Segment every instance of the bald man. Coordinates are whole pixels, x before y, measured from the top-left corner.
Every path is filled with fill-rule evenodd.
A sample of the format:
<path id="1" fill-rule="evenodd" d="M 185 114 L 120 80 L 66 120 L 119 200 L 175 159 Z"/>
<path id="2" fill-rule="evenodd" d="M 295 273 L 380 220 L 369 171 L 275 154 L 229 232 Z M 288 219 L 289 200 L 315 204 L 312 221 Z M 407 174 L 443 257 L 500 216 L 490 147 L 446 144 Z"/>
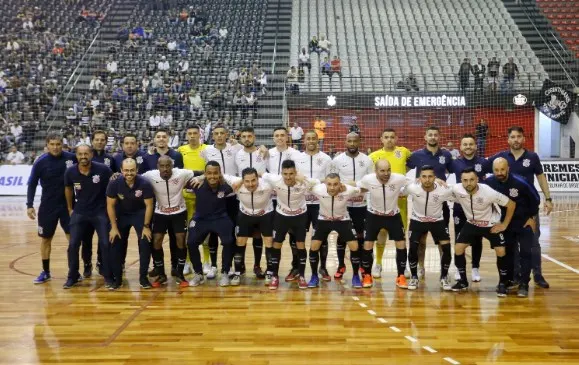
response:
<path id="1" fill-rule="evenodd" d="M 404 228 L 398 205 L 398 199 L 403 188 L 410 184 L 412 180 L 401 174 L 392 173 L 390 163 L 386 160 L 378 160 L 374 168 L 375 172 L 365 176 L 356 184 L 364 193 L 368 192 L 368 201 L 365 225 L 365 233 L 363 249 L 361 251 L 361 263 L 364 270 L 362 284 L 365 289 L 373 286 L 373 281 L 371 273 L 373 260 L 372 251 L 379 232 L 383 229 L 387 231 L 390 239 L 395 241 L 397 272 L 396 285 L 401 288 L 409 288 L 404 275 L 407 259 Z"/>
<path id="2" fill-rule="evenodd" d="M 495 190 L 507 196 L 517 204 L 510 224 L 504 233 L 505 237 L 508 268 L 509 288 L 514 289 L 518 283 L 518 297 L 527 297 L 528 293 L 531 269 L 531 249 L 535 236 L 536 226 L 535 217 L 539 210 L 540 198 L 536 189 L 520 176 L 510 172 L 508 161 L 503 158 L 496 158 L 493 163 L 493 175 L 483 182 Z M 520 255 L 520 273 L 516 260 Z M 505 208 L 501 208 L 503 218 L 505 214 Z"/>
<path id="3" fill-rule="evenodd" d="M 147 277 L 147 271 L 150 261 L 151 252 L 150 248 L 152 237 L 151 224 L 154 208 L 154 193 L 151 183 L 142 176 L 137 175 L 138 168 L 135 160 L 130 157 L 122 161 L 121 174 L 118 178 L 109 182 L 106 193 L 107 197 L 107 212 L 111 226 L 109 237 L 111 244 L 111 267 L 115 281 L 112 290 L 122 287 L 122 279 L 123 261 L 126 250 L 123 246 L 128 240 L 131 227 L 135 229 L 137 234 L 140 264 L 139 269 L 139 277 L 140 285 L 144 290 L 152 287 Z"/>

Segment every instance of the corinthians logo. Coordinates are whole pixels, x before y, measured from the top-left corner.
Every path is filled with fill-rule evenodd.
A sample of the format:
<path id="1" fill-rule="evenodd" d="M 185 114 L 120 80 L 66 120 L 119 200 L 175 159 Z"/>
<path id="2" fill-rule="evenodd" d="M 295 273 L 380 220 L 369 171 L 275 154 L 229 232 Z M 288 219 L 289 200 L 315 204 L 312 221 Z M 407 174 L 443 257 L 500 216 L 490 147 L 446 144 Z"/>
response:
<path id="1" fill-rule="evenodd" d="M 541 94 L 541 100 L 536 105 L 539 110 L 548 117 L 562 123 L 567 123 L 570 113 L 571 98 L 568 91 L 548 80 L 545 80 Z"/>

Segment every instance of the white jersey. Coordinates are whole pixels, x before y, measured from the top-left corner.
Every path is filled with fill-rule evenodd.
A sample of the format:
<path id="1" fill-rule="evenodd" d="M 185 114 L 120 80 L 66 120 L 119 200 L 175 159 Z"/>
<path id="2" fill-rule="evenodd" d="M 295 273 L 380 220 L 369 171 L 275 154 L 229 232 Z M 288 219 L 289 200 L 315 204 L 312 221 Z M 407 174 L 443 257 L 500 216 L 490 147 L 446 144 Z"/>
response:
<path id="1" fill-rule="evenodd" d="M 460 203 L 468 222 L 479 227 L 491 227 L 500 222 L 501 216 L 501 212 L 494 204 L 505 206 L 510 202 L 508 197 L 496 191 L 487 185 L 483 184 L 478 184 L 478 189 L 476 193 L 472 195 L 467 192 L 461 184 L 455 184 L 452 188 L 454 199 L 456 202 Z"/>
<path id="2" fill-rule="evenodd" d="M 322 152 L 319 152 L 314 155 L 310 155 L 306 153 L 300 153 L 299 158 L 296 162 L 296 166 L 299 172 L 305 176 L 312 179 L 316 179 L 323 181 L 329 172 L 329 167 L 332 160 L 328 155 Z M 306 197 L 307 204 L 319 204 L 318 198 L 313 194 L 308 194 Z"/>
<path id="3" fill-rule="evenodd" d="M 151 170 L 141 175 L 144 177 L 150 182 L 154 190 L 155 196 L 155 213 L 165 215 L 174 215 L 186 211 L 186 207 L 182 192 L 188 180 L 194 177 L 193 171 L 184 169 L 174 168 L 172 170 L 172 176 L 167 180 L 161 179 L 159 170 Z"/>
<path id="4" fill-rule="evenodd" d="M 242 176 L 242 172 L 245 168 L 252 167 L 256 169 L 259 174 L 265 173 L 267 167 L 268 159 L 263 157 L 258 148 L 254 152 L 248 153 L 243 148 L 238 151 L 235 157 L 235 161 L 238 171 L 238 176 Z"/>
<path id="5" fill-rule="evenodd" d="M 264 180 L 260 178 L 258 184 L 256 191 L 251 192 L 242 185 L 237 192 L 237 195 L 240 202 L 239 208 L 242 213 L 251 216 L 261 216 L 273 211 L 273 205 L 271 197 L 271 193 L 274 188 Z M 238 183 L 242 181 L 242 178 L 230 175 L 224 175 L 225 181 L 230 185 Z"/>
<path id="6" fill-rule="evenodd" d="M 283 161 L 288 160 L 294 160 L 294 161 L 298 160 L 300 152 L 290 147 L 288 147 L 284 152 L 280 152 L 277 147 L 269 149 L 269 157 L 267 167 L 268 172 L 273 173 L 271 174 L 281 175 L 281 166 Z"/>
<path id="7" fill-rule="evenodd" d="M 311 188 L 314 184 L 320 184 L 319 180 L 312 180 L 305 183 L 296 183 L 294 186 L 290 187 L 283 182 L 283 176 L 267 173 L 262 176 L 263 179 L 272 186 L 277 195 L 277 203 L 276 212 L 285 216 L 296 216 L 306 212 L 306 202 L 305 197 L 308 192 L 310 192 Z"/>
<path id="8" fill-rule="evenodd" d="M 443 220 L 443 206 L 445 201 L 451 201 L 453 198 L 452 189 L 449 187 L 443 187 L 442 185 L 435 183 L 432 191 L 428 192 L 424 190 L 421 184 L 417 183 L 413 183 L 405 188 L 405 192 L 408 195 L 413 197 L 411 219 L 422 222 L 435 222 Z"/>
<path id="9" fill-rule="evenodd" d="M 350 157 L 344 152 L 335 157 L 332 161 L 330 167 L 330 171 L 333 172 L 338 173 L 342 182 L 347 183 L 354 181 L 356 182 L 362 179 L 365 175 L 369 174 L 373 171 L 372 166 L 372 160 L 367 155 L 360 153 L 355 157 Z M 365 194 L 358 194 L 349 199 L 349 207 L 366 207 Z"/>
<path id="10" fill-rule="evenodd" d="M 207 162 L 212 160 L 218 162 L 221 168 L 222 175 L 228 174 L 232 175 L 236 175 L 238 171 L 235 160 L 236 155 L 239 150 L 242 149 L 242 146 L 238 144 L 234 145 L 227 144 L 225 148 L 221 150 L 215 147 L 215 145 L 208 146 L 200 152 L 201 157 Z"/>
<path id="11" fill-rule="evenodd" d="M 367 208 L 368 212 L 378 215 L 385 216 L 392 216 L 400 212 L 398 205 L 398 199 L 403 188 L 410 184 L 413 180 L 408 178 L 404 175 L 392 173 L 387 183 L 383 184 L 379 181 L 375 173 L 373 173 L 363 177 L 360 181 L 357 182 L 357 186 L 368 191 L 368 203 Z"/>
<path id="12" fill-rule="evenodd" d="M 346 186 L 346 191 L 340 193 L 335 196 L 330 196 L 327 190 L 326 184 L 322 183 L 313 187 L 312 192 L 319 200 L 320 207 L 318 220 L 329 220 L 334 221 L 338 220 L 342 221 L 350 219 L 347 208 L 348 204 L 348 199 L 352 196 L 360 193 L 360 189 L 347 185 Z"/>

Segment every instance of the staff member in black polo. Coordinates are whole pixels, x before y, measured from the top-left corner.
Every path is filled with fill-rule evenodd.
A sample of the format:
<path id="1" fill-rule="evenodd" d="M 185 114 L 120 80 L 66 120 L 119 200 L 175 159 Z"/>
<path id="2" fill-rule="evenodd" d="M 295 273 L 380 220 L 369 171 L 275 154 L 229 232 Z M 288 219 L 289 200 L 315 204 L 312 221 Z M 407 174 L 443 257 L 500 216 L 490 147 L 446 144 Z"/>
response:
<path id="1" fill-rule="evenodd" d="M 147 278 L 147 271 L 150 261 L 151 252 L 150 247 L 152 236 L 150 226 L 154 209 L 154 193 L 150 182 L 137 174 L 137 165 L 134 159 L 129 158 L 122 162 L 121 171 L 122 175 L 108 184 L 107 191 L 107 211 L 111 226 L 109 237 L 111 244 L 111 270 L 115 281 L 109 290 L 116 290 L 122 286 L 122 279 L 124 251 L 122 243 L 128 241 L 131 227 L 135 229 L 138 238 L 139 256 L 140 261 L 139 274 L 140 286 L 145 289 L 151 288 L 151 284 Z"/>
<path id="2" fill-rule="evenodd" d="M 93 156 L 92 148 L 87 145 L 82 145 L 76 148 L 76 155 L 78 163 L 67 169 L 64 176 L 65 194 L 68 211 L 70 215 L 70 237 L 68 251 L 68 263 L 69 269 L 68 278 L 63 288 L 68 289 L 77 284 L 82 278 L 79 272 L 79 249 L 86 230 L 92 226 L 97 233 L 99 246 L 101 247 L 103 276 L 105 277 L 106 286 L 109 287 L 113 285 L 112 275 L 110 269 L 110 261 L 108 235 L 108 219 L 106 213 L 106 190 L 112 171 L 106 165 L 91 161 Z"/>

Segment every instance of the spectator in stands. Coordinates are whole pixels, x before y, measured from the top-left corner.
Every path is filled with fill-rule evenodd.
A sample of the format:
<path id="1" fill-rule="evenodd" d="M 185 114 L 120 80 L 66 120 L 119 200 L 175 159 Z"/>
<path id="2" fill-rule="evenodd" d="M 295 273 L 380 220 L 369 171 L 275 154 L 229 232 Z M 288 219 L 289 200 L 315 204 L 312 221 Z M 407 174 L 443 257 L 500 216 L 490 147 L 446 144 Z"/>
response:
<path id="1" fill-rule="evenodd" d="M 149 130 L 154 131 L 155 131 L 160 127 L 161 123 L 162 113 L 161 111 L 157 111 L 156 114 L 152 114 L 149 119 Z"/>
<path id="2" fill-rule="evenodd" d="M 151 81 L 151 92 L 156 93 L 164 92 L 164 85 L 163 80 L 159 75 L 158 73 L 155 73 Z"/>
<path id="3" fill-rule="evenodd" d="M 291 66 L 286 75 L 286 80 L 288 87 L 289 91 L 293 94 L 299 94 L 298 75 L 298 74 L 297 70 L 295 66 Z"/>
<path id="4" fill-rule="evenodd" d="M 309 52 L 311 53 L 316 52 L 319 56 L 320 50 L 319 43 L 316 36 L 313 36 L 309 43 Z"/>
<path id="5" fill-rule="evenodd" d="M 518 66 L 513 62 L 513 57 L 509 57 L 507 63 L 503 67 L 503 79 L 501 85 L 501 90 L 504 94 L 506 88 L 510 91 L 513 91 L 515 77 L 519 78 L 519 73 Z"/>
<path id="6" fill-rule="evenodd" d="M 162 72 L 165 71 L 169 71 L 170 67 L 169 63 L 166 59 L 166 56 L 162 56 L 160 61 L 159 61 L 157 65 L 157 69 Z"/>
<path id="7" fill-rule="evenodd" d="M 203 49 L 203 60 L 205 65 L 209 65 L 212 63 L 213 51 L 213 47 L 209 44 L 211 43 L 206 43 L 205 47 Z"/>
<path id="8" fill-rule="evenodd" d="M 34 29 L 34 26 L 32 21 L 31 18 L 28 18 L 23 21 L 22 26 L 23 30 L 30 30 L 30 31 Z"/>
<path id="9" fill-rule="evenodd" d="M 253 114 L 255 118 L 255 116 L 257 112 L 258 101 L 257 97 L 254 92 L 247 92 L 246 96 L 247 104 L 247 109 L 253 111 Z"/>
<path id="10" fill-rule="evenodd" d="M 91 140 L 86 131 L 83 131 L 82 130 L 81 135 L 75 147 L 77 147 L 81 145 L 91 145 Z"/>
<path id="11" fill-rule="evenodd" d="M 181 57 L 183 58 L 179 61 L 178 66 L 178 72 L 182 74 L 187 73 L 189 70 L 189 63 L 188 59 L 184 56 Z"/>
<path id="12" fill-rule="evenodd" d="M 446 148 L 450 153 L 453 159 L 456 159 L 461 156 L 459 150 L 455 149 L 453 142 L 448 142 Z"/>
<path id="13" fill-rule="evenodd" d="M 331 61 L 331 65 L 330 74 L 329 72 L 330 79 L 333 75 L 334 74 L 338 74 L 340 78 L 342 78 L 341 65 L 341 61 L 339 57 L 338 56 L 334 56 L 334 57 Z"/>
<path id="14" fill-rule="evenodd" d="M 404 88 L 407 92 L 414 91 L 419 91 L 419 89 L 416 77 L 411 70 L 410 72 L 404 81 Z"/>
<path id="15" fill-rule="evenodd" d="M 320 65 L 321 74 L 324 75 L 324 74 L 328 75 L 331 80 L 332 73 L 331 75 L 331 64 L 328 59 L 328 57 L 324 57 L 324 58 Z"/>
<path id="16" fill-rule="evenodd" d="M 175 51 L 177 48 L 177 42 L 174 40 L 170 40 L 169 42 L 168 40 L 167 47 L 168 51 L 171 52 Z"/>
<path id="17" fill-rule="evenodd" d="M 359 126 L 357 123 L 357 118 L 355 117 L 353 117 L 352 122 L 352 124 L 350 125 L 348 133 L 355 133 L 361 136 L 361 131 Z"/>
<path id="18" fill-rule="evenodd" d="M 259 77 L 258 76 L 257 81 L 260 87 L 262 96 L 267 94 L 267 75 L 265 71 L 263 70 L 261 70 Z"/>
<path id="19" fill-rule="evenodd" d="M 314 122 L 314 129 L 318 137 L 320 150 L 323 150 L 323 146 L 325 135 L 326 122 L 319 116 L 316 116 Z"/>
<path id="20" fill-rule="evenodd" d="M 486 68 L 483 64 L 482 62 L 482 58 L 478 57 L 477 60 L 477 64 L 473 66 L 474 82 L 474 91 L 480 90 L 481 94 L 483 91 L 483 84 L 484 78 L 486 74 Z"/>
<path id="21" fill-rule="evenodd" d="M 228 86 L 231 90 L 231 88 L 235 88 L 237 86 L 239 78 L 239 76 L 237 68 L 232 68 L 229 73 L 228 78 Z"/>
<path id="22" fill-rule="evenodd" d="M 489 79 L 489 83 L 493 91 L 496 91 L 497 85 L 497 78 L 500 67 L 500 63 L 497 61 L 496 57 L 492 57 L 487 66 Z"/>
<path id="23" fill-rule="evenodd" d="M 331 42 L 325 38 L 325 35 L 321 35 L 318 44 L 319 48 L 319 52 L 317 53 L 326 52 L 328 56 L 330 56 L 330 52 Z"/>
<path id="24" fill-rule="evenodd" d="M 222 42 L 227 36 L 228 34 L 228 32 L 227 28 L 226 28 L 222 26 L 222 27 L 219 28 L 219 37 Z"/>
<path id="25" fill-rule="evenodd" d="M 171 112 L 170 111 L 166 111 L 164 116 L 162 116 L 161 121 L 161 128 L 168 129 L 169 129 L 172 127 L 173 123 L 173 116 Z"/>
<path id="26" fill-rule="evenodd" d="M 10 128 L 10 132 L 13 138 L 12 142 L 18 145 L 21 143 L 23 136 L 23 129 L 21 125 L 20 125 L 18 121 L 15 121 L 13 125 Z"/>
<path id="27" fill-rule="evenodd" d="M 106 65 L 106 69 L 108 73 L 110 79 L 114 79 L 118 71 L 118 66 L 117 61 L 113 60 L 112 55 L 109 58 L 109 60 Z"/>
<path id="28" fill-rule="evenodd" d="M 239 111 L 242 115 L 244 114 L 247 107 L 247 102 L 246 98 L 243 94 L 240 89 L 238 89 L 235 94 L 232 101 L 233 106 L 234 110 Z"/>
<path id="29" fill-rule="evenodd" d="M 23 153 L 19 151 L 18 150 L 16 145 L 12 145 L 10 149 L 10 151 L 6 156 L 6 162 L 13 165 L 22 164 L 24 163 L 25 159 L 25 157 Z"/>
<path id="30" fill-rule="evenodd" d="M 177 149 L 180 145 L 180 141 L 178 133 L 174 132 L 176 131 L 172 129 L 170 129 L 170 135 L 169 139 L 168 146 L 173 149 Z"/>
<path id="31" fill-rule="evenodd" d="M 310 56 L 305 47 L 304 46 L 298 56 L 298 69 L 303 70 L 304 66 L 308 68 L 308 73 L 311 73 L 311 65 Z"/>
<path id="32" fill-rule="evenodd" d="M 294 148 L 299 151 L 301 150 L 302 146 L 302 139 L 304 132 L 297 122 L 294 122 L 292 127 L 290 129 L 290 134 Z"/>
<path id="33" fill-rule="evenodd" d="M 89 85 L 89 90 L 95 93 L 99 92 L 103 88 L 104 84 L 96 74 L 95 74 L 91 80 L 91 81 Z"/>
<path id="34" fill-rule="evenodd" d="M 146 74 L 145 74 L 142 80 L 141 85 L 141 89 L 143 93 L 147 93 L 149 90 L 150 85 L 150 81 Z"/>
<path id="35" fill-rule="evenodd" d="M 475 132 L 475 134 L 477 142 L 477 152 L 478 156 L 483 158 L 486 157 L 485 154 L 486 146 L 486 142 L 488 134 L 488 126 L 486 120 L 481 118 L 479 123 L 476 127 Z"/>
<path id="36" fill-rule="evenodd" d="M 189 94 L 189 98 L 190 110 L 191 113 L 198 113 L 203 109 L 202 106 L 203 106 L 201 97 L 195 90 L 191 90 Z"/>
<path id="37" fill-rule="evenodd" d="M 208 97 L 211 104 L 214 108 L 219 108 L 222 106 L 223 102 L 223 94 L 219 86 L 220 85 L 215 85 L 214 89 Z"/>
<path id="38" fill-rule="evenodd" d="M 472 72 L 472 67 L 468 58 L 464 58 L 463 62 L 460 66 L 458 74 L 459 80 L 459 86 L 460 90 L 464 92 L 469 87 L 469 83 L 470 75 Z"/>

